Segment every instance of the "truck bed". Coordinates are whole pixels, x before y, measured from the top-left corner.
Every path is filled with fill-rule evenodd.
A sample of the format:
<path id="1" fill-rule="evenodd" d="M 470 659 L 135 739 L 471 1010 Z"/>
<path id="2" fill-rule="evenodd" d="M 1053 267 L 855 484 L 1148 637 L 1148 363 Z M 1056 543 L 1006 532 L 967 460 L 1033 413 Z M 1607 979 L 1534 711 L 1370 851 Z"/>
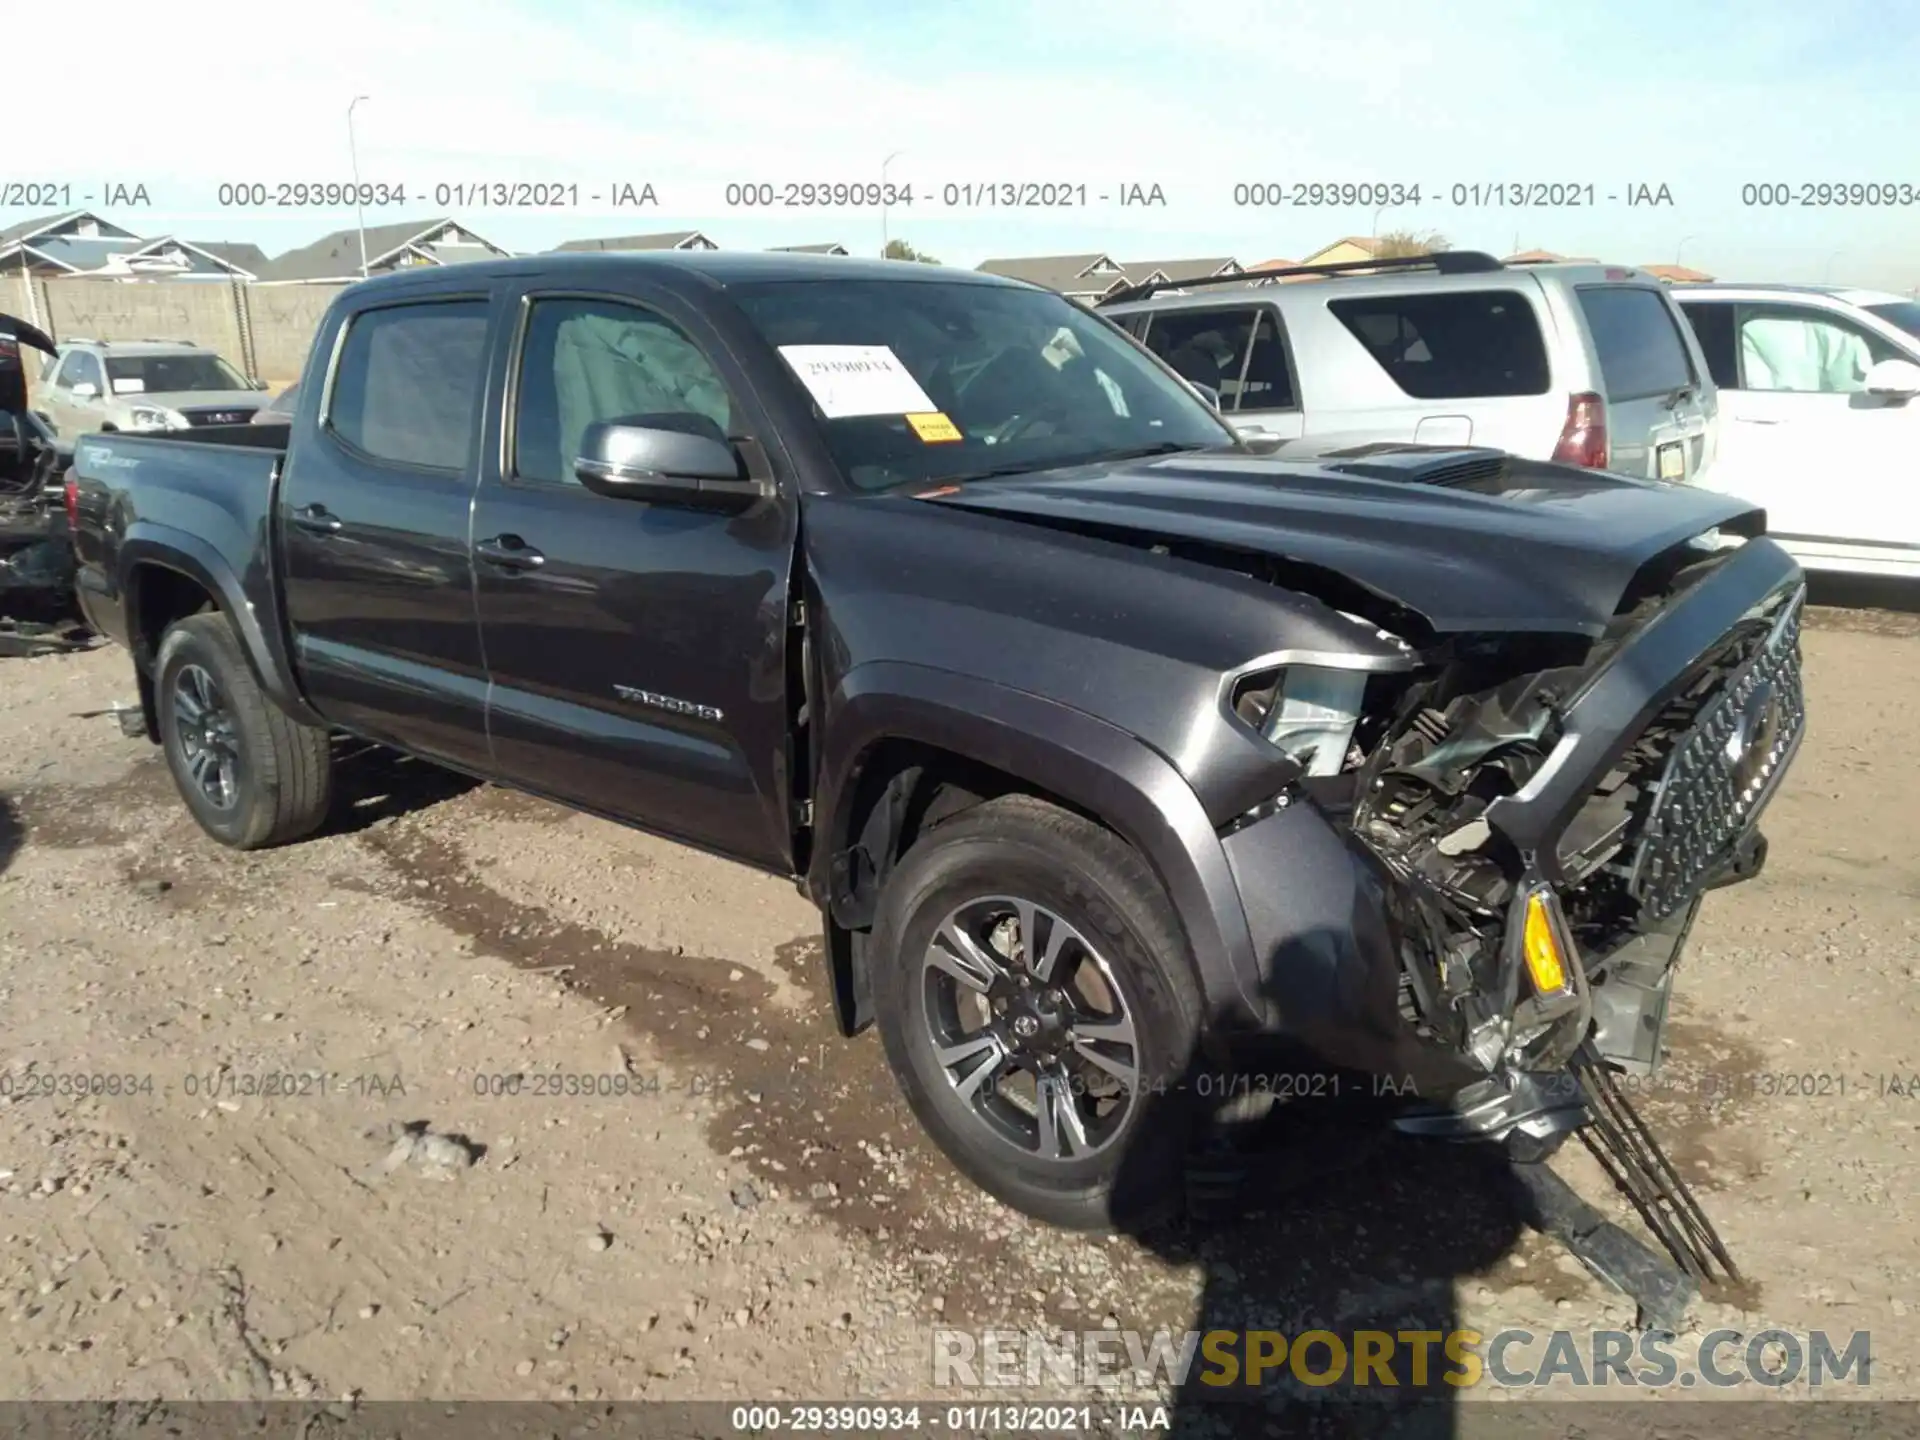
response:
<path id="1" fill-rule="evenodd" d="M 225 596 L 254 613 L 271 614 L 267 538 L 275 481 L 286 452 L 288 425 L 239 425 L 150 434 L 96 433 L 77 438 L 71 473 L 76 483 L 78 523 L 75 538 L 79 600 L 91 626 L 123 644 L 128 641 L 123 589 L 142 552 L 151 549 L 201 562 L 209 577 L 235 576 L 248 593 Z"/>

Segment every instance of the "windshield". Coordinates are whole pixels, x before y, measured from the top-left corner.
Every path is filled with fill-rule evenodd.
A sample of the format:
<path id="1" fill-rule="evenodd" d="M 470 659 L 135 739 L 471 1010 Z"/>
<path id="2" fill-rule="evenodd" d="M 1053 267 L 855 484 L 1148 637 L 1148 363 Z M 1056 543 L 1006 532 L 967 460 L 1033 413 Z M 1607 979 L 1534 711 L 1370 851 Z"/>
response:
<path id="1" fill-rule="evenodd" d="M 762 335 L 777 348 L 808 390 L 836 461 L 852 487 L 865 491 L 930 484 L 1146 454 L 1234 446 L 1237 438 L 1202 400 L 1114 328 L 1053 292 L 963 282 L 840 280 L 742 285 L 728 291 Z"/>
<path id="2" fill-rule="evenodd" d="M 1871 313 L 1920 339 L 1920 302 L 1910 301 L 1893 302 L 1864 307 Z"/>
<path id="3" fill-rule="evenodd" d="M 162 355 L 107 357 L 105 363 L 110 385 L 115 394 L 245 390 L 249 384 L 219 356 L 203 352 Z"/>

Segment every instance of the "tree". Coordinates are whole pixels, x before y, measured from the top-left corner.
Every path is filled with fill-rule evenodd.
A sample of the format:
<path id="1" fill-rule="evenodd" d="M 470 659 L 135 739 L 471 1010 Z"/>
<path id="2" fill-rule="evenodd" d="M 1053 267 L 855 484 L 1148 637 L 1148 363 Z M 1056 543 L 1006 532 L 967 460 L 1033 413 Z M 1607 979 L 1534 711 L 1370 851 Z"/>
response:
<path id="1" fill-rule="evenodd" d="M 883 251 L 883 258 L 932 264 L 937 265 L 941 263 L 935 256 L 918 251 L 904 240 L 894 239 L 888 241 Z"/>
<path id="2" fill-rule="evenodd" d="M 1448 250 L 1452 247 L 1446 237 L 1435 231 L 1421 233 L 1410 230 L 1394 230 L 1377 237 L 1376 258 L 1398 258 L 1423 255 Z"/>

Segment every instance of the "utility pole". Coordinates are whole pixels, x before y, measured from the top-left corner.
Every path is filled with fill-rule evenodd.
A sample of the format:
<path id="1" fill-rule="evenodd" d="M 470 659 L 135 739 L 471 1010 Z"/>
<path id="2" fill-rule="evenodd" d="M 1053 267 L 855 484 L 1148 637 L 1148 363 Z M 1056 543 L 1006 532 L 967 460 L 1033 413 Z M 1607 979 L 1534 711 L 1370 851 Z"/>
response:
<path id="1" fill-rule="evenodd" d="M 354 184 L 359 254 L 359 266 L 361 277 L 366 279 L 368 272 L 368 261 L 365 236 L 363 199 L 361 194 L 353 113 L 358 104 L 370 98 L 360 94 L 350 103 L 347 113 L 347 123 L 352 179 Z"/>
<path id="2" fill-rule="evenodd" d="M 888 231 L 888 172 L 890 165 L 905 151 L 896 151 L 887 156 L 881 167 L 881 184 L 882 190 L 880 211 L 883 236 L 882 258 L 888 258 L 890 243 Z"/>

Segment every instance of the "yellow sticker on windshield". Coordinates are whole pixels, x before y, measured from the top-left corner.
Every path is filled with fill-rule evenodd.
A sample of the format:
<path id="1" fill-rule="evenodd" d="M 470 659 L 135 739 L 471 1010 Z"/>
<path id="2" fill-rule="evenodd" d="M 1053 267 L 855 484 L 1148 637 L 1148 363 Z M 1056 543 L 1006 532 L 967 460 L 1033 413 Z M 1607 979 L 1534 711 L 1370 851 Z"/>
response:
<path id="1" fill-rule="evenodd" d="M 962 441 L 964 436 L 945 413 L 937 412 L 908 414 L 904 417 L 915 433 L 924 443 L 950 443 Z"/>

